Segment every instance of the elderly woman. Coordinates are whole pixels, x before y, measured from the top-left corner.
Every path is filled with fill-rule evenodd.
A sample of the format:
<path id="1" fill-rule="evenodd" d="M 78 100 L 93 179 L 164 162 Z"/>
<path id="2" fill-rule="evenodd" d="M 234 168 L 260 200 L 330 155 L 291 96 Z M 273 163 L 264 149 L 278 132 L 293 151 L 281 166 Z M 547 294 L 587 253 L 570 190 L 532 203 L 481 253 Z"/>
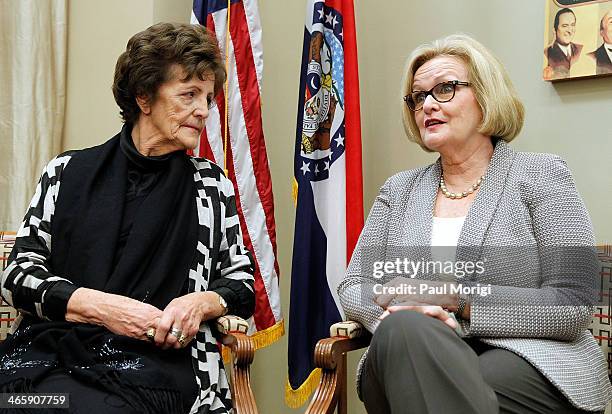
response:
<path id="1" fill-rule="evenodd" d="M 508 144 L 522 129 L 524 110 L 503 67 L 480 43 L 465 35 L 454 35 L 417 48 L 407 62 L 403 86 L 403 120 L 407 135 L 424 149 L 440 154 L 435 164 L 399 173 L 386 181 L 376 199 L 344 279 L 338 290 L 347 317 L 361 322 L 373 335 L 370 347 L 360 366 L 360 393 L 369 413 L 574 413 L 603 410 L 612 393 L 602 352 L 586 327 L 590 320 L 596 261 L 591 221 L 564 160 L 554 155 L 515 152 Z"/>
<path id="2" fill-rule="evenodd" d="M 14 332 L 0 348 L 0 392 L 69 392 L 71 409 L 104 413 L 225 413 L 231 411 L 231 397 L 218 346 L 207 322 L 229 312 L 248 319 L 254 310 L 253 261 L 243 245 L 232 185 L 218 166 L 207 160 L 190 157 L 185 151 L 196 148 L 209 108 L 226 77 L 216 40 L 204 27 L 198 25 L 159 23 L 133 36 L 116 64 L 113 92 L 125 124 L 118 134 L 100 146 L 58 155 L 44 170 L 2 277 L 2 296 L 23 315 Z"/>

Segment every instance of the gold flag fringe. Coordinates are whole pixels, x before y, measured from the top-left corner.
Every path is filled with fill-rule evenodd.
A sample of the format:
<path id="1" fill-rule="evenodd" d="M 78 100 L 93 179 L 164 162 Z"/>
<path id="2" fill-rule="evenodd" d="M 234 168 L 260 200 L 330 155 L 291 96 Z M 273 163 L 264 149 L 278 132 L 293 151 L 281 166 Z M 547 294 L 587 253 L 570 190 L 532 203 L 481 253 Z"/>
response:
<path id="1" fill-rule="evenodd" d="M 284 320 L 282 319 L 274 325 L 261 331 L 256 332 L 250 336 L 252 339 L 254 344 L 255 350 L 263 348 L 275 342 L 279 339 L 285 334 Z M 229 348 L 223 345 L 222 351 L 222 355 L 224 363 L 227 364 L 231 361 L 231 352 Z"/>
<path id="2" fill-rule="evenodd" d="M 292 197 L 294 205 L 295 208 L 297 206 L 298 188 L 298 183 L 294 176 L 293 178 L 292 176 Z"/>
<path id="3" fill-rule="evenodd" d="M 298 389 L 293 389 L 288 379 L 287 379 L 285 387 L 285 402 L 288 407 L 293 408 L 298 408 L 304 404 L 310 397 L 320 382 L 322 372 L 320 368 L 315 368 L 304 382 Z"/>

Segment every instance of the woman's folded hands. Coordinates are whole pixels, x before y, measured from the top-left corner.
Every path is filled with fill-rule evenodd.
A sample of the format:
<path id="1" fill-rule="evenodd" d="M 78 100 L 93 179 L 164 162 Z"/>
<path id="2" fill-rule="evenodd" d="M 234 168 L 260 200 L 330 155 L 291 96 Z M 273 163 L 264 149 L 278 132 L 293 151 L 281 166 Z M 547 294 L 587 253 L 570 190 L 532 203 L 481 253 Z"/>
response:
<path id="1" fill-rule="evenodd" d="M 68 302 L 66 316 L 66 320 L 70 322 L 88 323 L 103 326 L 113 333 L 138 339 L 147 340 L 146 332 L 151 328 L 155 328 L 158 320 L 162 317 L 162 311 L 154 306 L 128 297 L 86 288 L 78 288 L 71 296 Z"/>
<path id="2" fill-rule="evenodd" d="M 155 344 L 165 349 L 170 348 L 180 348 L 186 346 L 195 336 L 199 329 L 200 324 L 205 321 L 219 317 L 224 313 L 224 309 L 220 304 L 218 294 L 214 292 L 195 292 L 173 299 L 165 308 L 157 325 L 154 340 Z"/>
<path id="3" fill-rule="evenodd" d="M 219 301 L 218 294 L 214 292 L 194 292 L 174 299 L 162 310 L 152 305 L 128 297 L 86 288 L 79 288 L 71 296 L 68 302 L 65 321 L 92 324 L 103 326 L 113 333 L 141 340 L 147 340 L 164 349 L 174 348 L 176 349 L 187 346 L 195 336 L 202 322 L 219 317 L 225 312 Z"/>

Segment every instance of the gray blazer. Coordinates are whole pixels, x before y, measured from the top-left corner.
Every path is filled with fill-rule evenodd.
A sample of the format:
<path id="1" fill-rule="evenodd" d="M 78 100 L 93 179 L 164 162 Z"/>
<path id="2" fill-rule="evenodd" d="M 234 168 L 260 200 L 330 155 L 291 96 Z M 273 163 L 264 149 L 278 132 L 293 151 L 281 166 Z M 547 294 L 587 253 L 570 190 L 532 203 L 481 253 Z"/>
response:
<path id="1" fill-rule="evenodd" d="M 479 337 L 485 343 L 509 350 L 523 357 L 535 367 L 578 408 L 595 411 L 603 409 L 612 396 L 612 391 L 603 354 L 587 327 L 593 315 L 588 296 L 593 295 L 594 275 L 591 257 L 573 255 L 579 248 L 592 253 L 595 242 L 590 218 L 565 162 L 556 155 L 515 152 L 501 139 L 497 144 L 480 190 L 469 211 L 460 234 L 457 251 L 457 260 L 476 261 L 484 255 L 485 250 L 496 248 L 506 256 L 501 260 L 489 262 L 484 273 L 465 276 L 466 283 L 492 284 L 491 295 L 472 297 L 471 320 L 460 322 L 465 336 Z M 379 260 L 395 256 L 389 253 L 398 245 L 419 250 L 418 260 L 430 249 L 433 209 L 441 172 L 439 161 L 431 165 L 399 173 L 388 179 L 377 196 L 350 262 L 346 275 L 338 289 L 339 296 L 348 319 L 359 321 L 372 333 L 376 330 L 382 309 L 372 301 L 374 284 L 379 283 L 368 266 L 373 256 Z M 520 249 L 508 246 L 527 248 L 536 254 L 519 254 Z M 358 369 L 358 382 L 366 352 Z"/>

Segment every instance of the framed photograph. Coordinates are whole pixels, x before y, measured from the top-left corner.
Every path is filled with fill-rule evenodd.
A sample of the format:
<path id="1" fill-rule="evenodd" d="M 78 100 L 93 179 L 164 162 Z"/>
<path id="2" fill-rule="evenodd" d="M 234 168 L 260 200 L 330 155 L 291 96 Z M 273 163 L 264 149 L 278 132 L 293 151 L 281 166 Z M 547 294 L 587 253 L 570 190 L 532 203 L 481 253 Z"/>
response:
<path id="1" fill-rule="evenodd" d="M 612 0 L 547 0 L 545 18 L 543 70 L 543 80 L 552 81 L 612 75 Z"/>

